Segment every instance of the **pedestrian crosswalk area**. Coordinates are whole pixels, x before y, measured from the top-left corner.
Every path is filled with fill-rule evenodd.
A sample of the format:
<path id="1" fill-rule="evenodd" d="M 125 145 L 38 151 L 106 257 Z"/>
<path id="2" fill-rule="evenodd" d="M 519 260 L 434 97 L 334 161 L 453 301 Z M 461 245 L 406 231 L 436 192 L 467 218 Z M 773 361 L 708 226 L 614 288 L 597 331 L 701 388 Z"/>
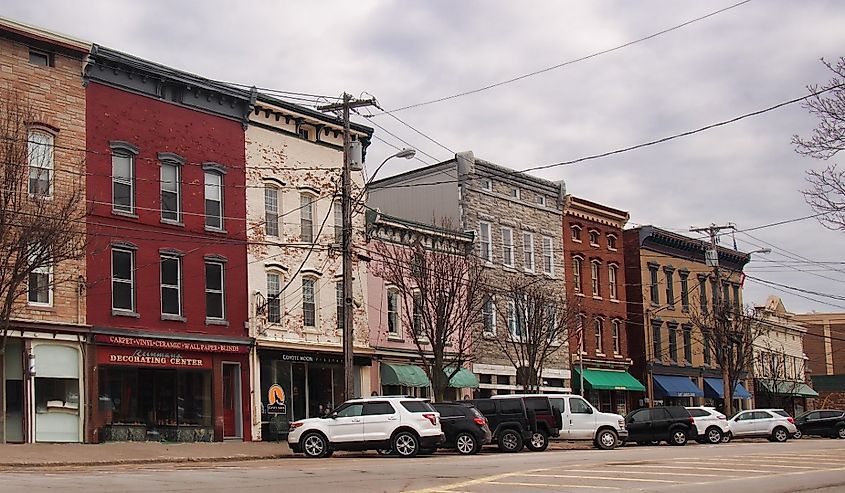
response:
<path id="1" fill-rule="evenodd" d="M 810 453 L 764 453 L 701 458 L 679 458 L 667 460 L 639 460 L 598 463 L 579 466 L 568 465 L 560 467 L 540 468 L 497 474 L 417 491 L 413 493 L 516 493 L 526 491 L 584 492 L 595 491 L 645 491 L 649 492 L 696 491 L 703 487 L 707 491 L 714 491 L 718 488 L 740 491 L 765 491 L 746 487 L 752 485 L 760 486 L 764 483 L 794 481 L 800 485 L 802 475 L 828 474 L 845 479 L 845 449 L 827 449 Z"/>

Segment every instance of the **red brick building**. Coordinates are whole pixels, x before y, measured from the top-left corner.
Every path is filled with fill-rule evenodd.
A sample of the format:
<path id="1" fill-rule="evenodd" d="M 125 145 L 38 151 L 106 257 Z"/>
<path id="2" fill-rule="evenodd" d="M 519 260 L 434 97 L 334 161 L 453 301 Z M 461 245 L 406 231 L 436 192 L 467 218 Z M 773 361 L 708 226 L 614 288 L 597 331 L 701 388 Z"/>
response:
<path id="1" fill-rule="evenodd" d="M 250 106 L 250 94 L 95 45 L 85 72 L 86 83 L 89 221 L 87 321 L 93 326 L 87 361 L 91 416 L 86 430 L 88 441 L 132 440 L 204 441 L 251 437 L 249 358 L 251 343 L 247 329 L 247 279 L 244 127 Z"/>
<path id="2" fill-rule="evenodd" d="M 845 313 L 809 313 L 793 315 L 793 321 L 801 324 L 808 330 L 803 339 L 804 348 L 807 358 L 807 365 L 806 372 L 812 381 L 812 386 L 819 395 L 815 402 L 816 408 L 833 408 L 840 409 L 845 406 Z"/>
<path id="3" fill-rule="evenodd" d="M 631 409 L 631 392 L 642 392 L 645 388 L 627 371 L 632 362 L 628 354 L 627 333 L 625 277 L 622 230 L 629 218 L 629 213 L 569 195 L 567 195 L 563 221 L 564 261 L 567 291 L 574 302 L 580 304 L 579 331 L 572 334 L 569 344 L 571 354 L 572 388 L 579 392 L 583 381 L 584 395 L 601 411 L 624 413 Z"/>

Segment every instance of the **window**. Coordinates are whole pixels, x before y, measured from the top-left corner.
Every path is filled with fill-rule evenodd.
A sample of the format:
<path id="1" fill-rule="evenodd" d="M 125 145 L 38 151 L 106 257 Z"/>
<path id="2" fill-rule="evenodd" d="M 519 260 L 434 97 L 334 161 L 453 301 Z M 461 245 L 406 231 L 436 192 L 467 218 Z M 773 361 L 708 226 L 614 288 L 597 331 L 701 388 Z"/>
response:
<path id="1" fill-rule="evenodd" d="M 501 232 L 502 236 L 503 261 L 503 265 L 510 267 L 514 267 L 513 240 L 513 233 L 511 228 L 502 228 Z"/>
<path id="2" fill-rule="evenodd" d="M 315 279 L 304 277 L 302 280 L 302 300 L 303 326 L 307 328 L 312 328 L 316 327 L 316 313 Z"/>
<path id="3" fill-rule="evenodd" d="M 129 249 L 112 248 L 112 309 L 134 312 L 134 289 L 135 285 L 134 270 L 134 251 Z"/>
<path id="4" fill-rule="evenodd" d="M 597 354 L 603 353 L 603 322 L 601 318 L 596 318 L 594 322 L 595 338 L 595 350 Z"/>
<path id="5" fill-rule="evenodd" d="M 616 242 L 617 240 L 616 236 L 608 233 L 607 238 L 607 245 L 609 250 L 613 250 L 613 251 L 617 250 Z"/>
<path id="6" fill-rule="evenodd" d="M 265 186 L 264 193 L 265 219 L 265 231 L 267 236 L 278 237 L 280 233 L 279 222 L 279 189 L 274 186 Z"/>
<path id="7" fill-rule="evenodd" d="M 684 360 L 689 364 L 693 363 L 692 362 L 692 327 L 689 325 L 683 325 Z"/>
<path id="8" fill-rule="evenodd" d="M 574 225 L 572 226 L 571 227 L 571 237 L 572 241 L 581 243 L 581 227 L 577 226 L 578 225 Z"/>
<path id="9" fill-rule="evenodd" d="M 618 320 L 612 320 L 612 335 L 613 351 L 615 355 L 621 354 L 621 339 L 620 328 L 621 322 Z"/>
<path id="10" fill-rule="evenodd" d="M 740 289 L 739 285 L 735 284 L 733 285 L 732 286 L 734 307 L 739 310 L 740 304 Z"/>
<path id="11" fill-rule="evenodd" d="M 484 222 L 479 222 L 479 235 L 480 255 L 481 259 L 487 262 L 492 262 L 492 254 L 491 231 L 490 223 Z"/>
<path id="12" fill-rule="evenodd" d="M 300 195 L 300 208 L 301 230 L 301 241 L 305 243 L 313 243 L 314 239 L 313 220 L 314 198 L 312 195 L 304 193 Z"/>
<path id="13" fill-rule="evenodd" d="M 582 259 L 579 257 L 573 257 L 572 261 L 573 273 L 573 287 L 575 293 L 583 293 L 582 284 Z"/>
<path id="14" fill-rule="evenodd" d="M 481 188 L 484 190 L 488 191 L 492 191 L 492 182 L 490 179 L 484 178 L 482 179 L 481 180 Z"/>
<path id="15" fill-rule="evenodd" d="M 719 289 L 717 281 L 714 279 L 710 279 L 712 296 L 712 303 L 715 305 L 717 302 L 718 297 L 719 299 Z M 724 302 L 724 300 L 721 301 Z"/>
<path id="16" fill-rule="evenodd" d="M 524 318 L 517 308 L 516 303 L 512 300 L 508 301 L 507 315 L 509 335 L 513 338 L 520 338 L 523 334 Z"/>
<path id="17" fill-rule="evenodd" d="M 538 205 L 545 206 L 546 204 L 546 197 L 543 195 L 537 195 L 535 200 Z"/>
<path id="18" fill-rule="evenodd" d="M 335 201 L 333 205 L 334 211 L 334 240 L 338 245 L 342 245 L 343 239 L 343 216 L 342 201 Z"/>
<path id="19" fill-rule="evenodd" d="M 224 320 L 225 316 L 224 285 L 224 266 L 222 262 L 206 261 L 205 265 L 206 281 L 206 317 L 210 319 Z"/>
<path id="20" fill-rule="evenodd" d="M 423 326 L 423 312 L 424 310 L 422 294 L 418 291 L 413 293 L 413 302 L 412 321 L 414 333 L 417 338 L 424 337 Z"/>
<path id="21" fill-rule="evenodd" d="M 711 365 L 711 339 L 709 331 L 702 331 L 704 365 Z"/>
<path id="22" fill-rule="evenodd" d="M 399 291 L 394 288 L 388 288 L 387 293 L 387 312 L 388 334 L 396 336 L 400 336 L 400 298 Z"/>
<path id="23" fill-rule="evenodd" d="M 267 273 L 267 299 L 266 303 L 267 309 L 267 319 L 268 323 L 275 324 L 280 323 L 281 319 L 281 298 L 280 294 L 281 284 L 280 274 L 273 272 Z"/>
<path id="24" fill-rule="evenodd" d="M 485 300 L 482 310 L 483 322 L 483 334 L 492 336 L 496 334 L 496 321 L 494 299 L 489 295 Z"/>
<path id="25" fill-rule="evenodd" d="M 349 417 L 354 417 L 361 416 L 363 411 L 363 404 L 349 404 L 344 407 L 341 407 L 337 412 L 337 416 L 342 418 Z"/>
<path id="26" fill-rule="evenodd" d="M 400 403 L 408 412 L 415 413 L 435 412 L 435 409 L 428 402 L 422 401 L 400 401 Z"/>
<path id="27" fill-rule="evenodd" d="M 29 194 L 33 196 L 46 197 L 51 195 L 52 191 L 52 175 L 54 156 L 54 140 L 53 136 L 45 132 L 39 131 L 30 131 L 28 138 L 28 159 L 29 173 L 28 190 Z"/>
<path id="28" fill-rule="evenodd" d="M 524 406 L 522 399 L 509 398 L 507 399 L 499 399 L 499 410 L 500 414 L 521 414 L 525 413 Z"/>
<path id="29" fill-rule="evenodd" d="M 301 127 L 298 131 L 298 135 L 302 138 L 306 140 L 309 140 L 310 136 L 308 129 L 302 128 Z"/>
<path id="30" fill-rule="evenodd" d="M 669 340 L 669 355 L 672 361 L 674 362 L 678 361 L 677 344 L 677 324 L 668 324 Z"/>
<path id="31" fill-rule="evenodd" d="M 337 330 L 342 331 L 344 327 L 344 305 L 343 286 L 343 282 L 336 282 L 336 304 Z"/>
<path id="32" fill-rule="evenodd" d="M 362 415 L 366 416 L 375 415 L 390 415 L 395 414 L 395 410 L 389 402 L 366 402 L 364 405 Z"/>
<path id="33" fill-rule="evenodd" d="M 591 261 L 591 277 L 592 295 L 595 297 L 599 297 L 601 292 L 600 290 L 599 269 L 599 265 L 600 265 L 598 261 Z"/>
<path id="34" fill-rule="evenodd" d="M 658 361 L 662 359 L 662 343 L 661 334 L 662 322 L 653 322 L 652 327 L 653 359 Z"/>
<path id="35" fill-rule="evenodd" d="M 181 185 L 180 176 L 180 163 L 172 161 L 162 161 L 160 166 L 161 210 L 161 219 L 165 221 L 181 222 L 181 210 L 180 189 Z"/>
<path id="36" fill-rule="evenodd" d="M 681 286 L 681 298 L 682 308 L 685 312 L 689 310 L 689 295 L 688 278 L 689 272 L 680 272 L 679 274 Z"/>
<path id="37" fill-rule="evenodd" d="M 617 280 L 618 270 L 618 266 L 614 264 L 608 265 L 609 291 L 609 296 L 611 300 L 618 300 L 618 290 Z"/>
<path id="38" fill-rule="evenodd" d="M 707 309 L 707 276 L 698 275 L 699 288 L 698 286 L 699 296 L 700 310 L 703 314 Z"/>
<path id="39" fill-rule="evenodd" d="M 53 66 L 53 58 L 52 54 L 34 49 L 29 49 L 29 63 L 33 65 L 47 67 Z"/>
<path id="40" fill-rule="evenodd" d="M 520 189 L 515 187 L 512 187 L 510 191 L 510 197 L 519 200 L 520 198 Z"/>
<path id="41" fill-rule="evenodd" d="M 52 282 L 53 272 L 52 259 L 46 256 L 46 252 L 42 251 L 38 244 L 32 244 L 29 248 L 28 262 L 30 267 L 28 277 L 28 301 L 30 305 L 47 306 L 52 306 L 53 302 L 53 295 Z"/>
<path id="42" fill-rule="evenodd" d="M 181 258 L 177 256 L 169 255 L 162 255 L 160 258 L 161 306 L 161 315 L 168 315 L 181 316 L 181 283 L 182 279 Z"/>
<path id="43" fill-rule="evenodd" d="M 664 267 L 664 271 L 666 283 L 666 294 L 667 304 L 670 308 L 674 308 L 675 303 L 674 292 L 674 270 L 669 268 Z"/>
<path id="44" fill-rule="evenodd" d="M 651 303 L 657 305 L 660 303 L 659 298 L 658 270 L 658 268 L 656 265 L 649 265 L 650 281 L 650 293 Z"/>
<path id="45" fill-rule="evenodd" d="M 578 334 L 578 344 L 580 353 L 585 354 L 585 341 L 584 332 L 586 324 L 586 315 L 579 313 L 576 317 L 576 330 Z"/>
<path id="46" fill-rule="evenodd" d="M 112 207 L 114 211 L 129 213 L 134 213 L 134 155 L 123 151 L 113 151 L 112 158 L 112 170 L 113 192 Z"/>
<path id="47" fill-rule="evenodd" d="M 726 307 L 730 305 L 731 304 L 730 291 L 730 285 L 726 282 L 725 281 L 722 285 L 723 289 L 723 293 L 722 304 Z"/>
<path id="48" fill-rule="evenodd" d="M 554 263 L 553 259 L 554 257 L 553 238 L 545 236 L 544 235 L 543 239 L 543 272 L 550 276 L 554 274 Z"/>
<path id="49" fill-rule="evenodd" d="M 523 239 L 524 261 L 524 269 L 529 272 L 534 272 L 535 268 L 534 259 L 534 240 L 533 233 L 523 232 Z"/>
<path id="50" fill-rule="evenodd" d="M 570 410 L 571 414 L 592 414 L 592 410 L 589 404 L 585 400 L 578 398 L 573 397 L 569 398 Z"/>
<path id="51" fill-rule="evenodd" d="M 592 230 L 590 231 L 589 232 L 589 242 L 591 246 L 599 246 L 599 234 L 596 230 Z"/>
<path id="52" fill-rule="evenodd" d="M 218 172 L 212 171 L 205 171 L 205 224 L 207 228 L 218 230 L 223 230 L 223 175 Z"/>

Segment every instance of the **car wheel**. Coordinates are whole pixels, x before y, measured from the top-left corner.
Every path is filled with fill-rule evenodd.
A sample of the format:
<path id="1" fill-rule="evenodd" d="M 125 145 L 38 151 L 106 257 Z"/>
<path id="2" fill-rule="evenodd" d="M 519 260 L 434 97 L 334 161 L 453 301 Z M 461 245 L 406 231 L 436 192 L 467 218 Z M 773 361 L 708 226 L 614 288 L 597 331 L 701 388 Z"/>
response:
<path id="1" fill-rule="evenodd" d="M 845 427 L 839 427 L 837 430 L 837 434 L 838 438 L 843 439 L 845 439 Z"/>
<path id="2" fill-rule="evenodd" d="M 408 431 L 401 431 L 395 435 L 392 442 L 392 450 L 401 457 L 415 457 L 419 452 L 419 442 L 416 436 L 412 433 Z"/>
<path id="3" fill-rule="evenodd" d="M 610 450 L 616 447 L 618 442 L 618 437 L 615 431 L 604 429 L 606 430 L 601 430 L 595 440 L 597 447 L 603 450 Z"/>
<path id="4" fill-rule="evenodd" d="M 523 449 L 524 444 L 520 435 L 516 430 L 508 429 L 502 432 L 498 438 L 498 446 L 501 451 L 510 453 L 518 452 Z"/>
<path id="5" fill-rule="evenodd" d="M 301 438 L 302 444 L 302 450 L 305 456 L 309 458 L 320 458 L 325 457 L 328 452 L 328 445 L 326 439 L 318 433 L 309 433 Z"/>
<path id="6" fill-rule="evenodd" d="M 721 443 L 729 443 L 732 439 L 732 434 L 729 432 L 723 434 Z"/>
<path id="7" fill-rule="evenodd" d="M 800 429 L 793 433 L 792 439 L 801 439 L 803 436 L 803 434 Z"/>
<path id="8" fill-rule="evenodd" d="M 788 441 L 789 435 L 786 429 L 782 427 L 778 427 L 773 430 L 772 435 L 772 439 L 773 441 L 782 443 Z"/>
<path id="9" fill-rule="evenodd" d="M 710 444 L 718 444 L 722 441 L 723 435 L 722 431 L 716 427 L 709 427 L 705 432 L 706 438 L 706 442 Z"/>
<path id="10" fill-rule="evenodd" d="M 549 444 L 548 437 L 544 432 L 540 431 L 534 431 L 530 439 L 526 441 L 525 445 L 527 446 L 529 450 L 536 452 L 541 452 L 546 450 Z"/>
<path id="11" fill-rule="evenodd" d="M 469 455 L 476 454 L 479 450 L 479 443 L 474 436 L 469 433 L 460 433 L 456 439 L 456 449 L 460 455 Z"/>
<path id="12" fill-rule="evenodd" d="M 682 446 L 686 444 L 688 438 L 686 432 L 680 429 L 675 429 L 677 430 L 672 431 L 670 440 L 669 442 L 671 445 Z"/>

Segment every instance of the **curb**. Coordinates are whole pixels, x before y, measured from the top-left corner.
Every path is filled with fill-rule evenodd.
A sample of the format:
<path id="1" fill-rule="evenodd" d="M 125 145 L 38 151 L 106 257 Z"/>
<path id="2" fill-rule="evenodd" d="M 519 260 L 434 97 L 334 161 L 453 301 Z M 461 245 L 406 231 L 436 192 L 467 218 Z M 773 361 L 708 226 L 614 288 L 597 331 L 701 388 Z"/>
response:
<path id="1" fill-rule="evenodd" d="M 54 461 L 50 462 L 0 462 L 0 469 L 20 468 L 25 469 L 35 469 L 65 467 L 103 466 L 122 465 L 133 465 L 175 463 L 196 463 L 219 462 L 232 462 L 266 460 L 290 458 L 295 458 L 295 455 L 285 454 L 268 454 L 264 455 L 232 456 L 204 457 L 162 457 L 139 459 L 122 459 L 94 461 L 58 462 Z"/>

